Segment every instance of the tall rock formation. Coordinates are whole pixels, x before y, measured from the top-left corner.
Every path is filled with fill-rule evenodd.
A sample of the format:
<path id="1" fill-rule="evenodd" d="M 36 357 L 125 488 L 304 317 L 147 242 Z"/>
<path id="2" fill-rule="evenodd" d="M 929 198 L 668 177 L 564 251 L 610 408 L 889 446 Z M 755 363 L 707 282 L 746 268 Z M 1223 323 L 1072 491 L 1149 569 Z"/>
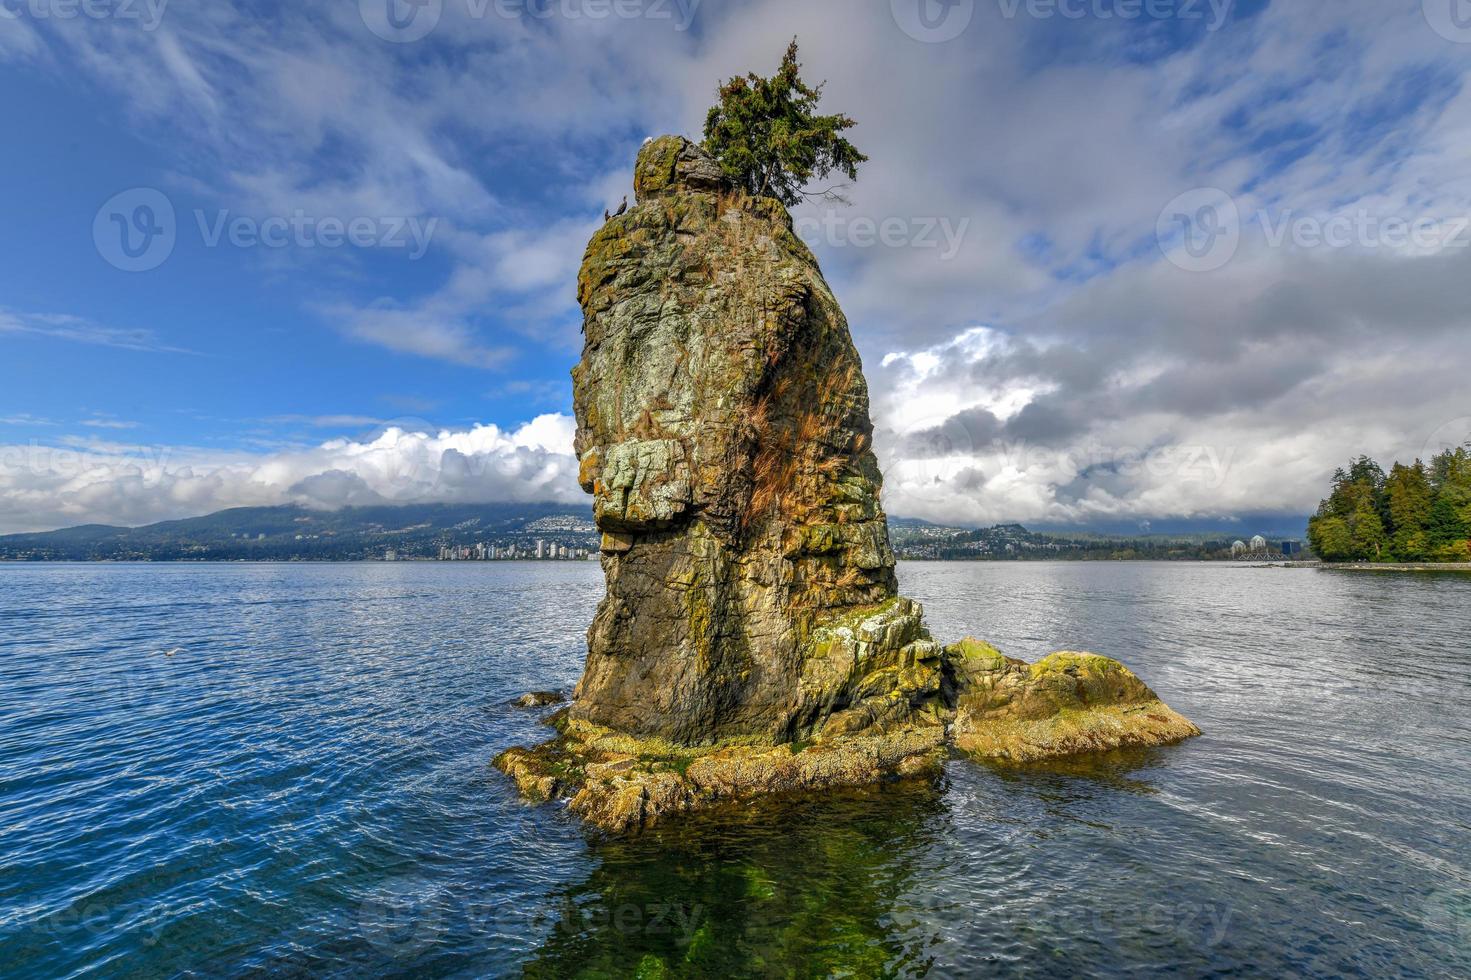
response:
<path id="1" fill-rule="evenodd" d="M 593 494 L 609 591 L 589 632 L 589 656 L 571 716 L 633 734 L 694 746 L 736 737 L 783 743 L 837 728 L 850 731 L 900 722 L 939 694 L 939 649 L 923 631 L 918 608 L 898 597 L 872 441 L 867 388 L 848 325 L 811 252 L 795 233 L 781 203 L 734 192 L 711 157 L 683 138 L 666 137 L 645 145 L 634 176 L 637 205 L 593 236 L 578 280 L 587 345 L 573 377 L 582 485 Z M 846 640 L 840 629 L 856 617 L 873 620 L 871 638 Z"/>
<path id="2" fill-rule="evenodd" d="M 579 277 L 578 296 L 586 319 L 584 356 L 573 372 L 581 485 L 593 495 L 608 591 L 589 631 L 587 664 L 571 707 L 553 718 L 561 737 L 535 749 L 511 749 L 495 760 L 529 797 L 569 797 L 573 810 L 613 831 L 647 825 L 669 812 L 767 791 L 856 784 L 937 767 L 958 705 L 966 732 L 990 731 L 1023 716 L 1035 729 L 1049 699 L 1033 697 L 1022 712 L 1005 709 L 1030 683 L 1012 660 L 988 673 L 959 645 L 947 651 L 930 639 L 919 606 L 898 595 L 862 369 L 839 305 L 781 203 L 733 189 L 712 157 L 682 137 L 664 137 L 644 145 L 635 169 L 636 206 L 605 224 L 590 240 Z M 977 753 L 1005 757 L 1005 733 L 976 746 Z M 1075 720 L 1086 693 L 1057 708 Z"/>

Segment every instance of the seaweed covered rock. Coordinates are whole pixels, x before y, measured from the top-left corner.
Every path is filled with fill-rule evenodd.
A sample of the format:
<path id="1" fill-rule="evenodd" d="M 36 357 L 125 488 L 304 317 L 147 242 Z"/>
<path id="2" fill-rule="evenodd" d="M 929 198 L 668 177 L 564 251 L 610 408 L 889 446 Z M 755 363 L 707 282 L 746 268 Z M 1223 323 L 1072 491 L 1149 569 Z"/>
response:
<path id="1" fill-rule="evenodd" d="M 1005 656 L 989 644 L 969 638 L 946 648 L 946 661 L 954 682 L 955 715 L 950 734 L 955 747 L 977 758 L 1019 762 L 1029 762 L 1121 748 L 1171 744 L 1201 734 L 1194 724 L 1165 705 L 1150 688 L 1118 661 L 1089 653 L 1059 652 L 1031 665 Z"/>
<path id="2" fill-rule="evenodd" d="M 562 737 L 531 749 L 513 748 L 498 756 L 494 764 L 513 777 L 522 795 L 532 801 L 566 799 L 571 811 L 602 831 L 618 833 L 649 828 L 675 814 L 778 792 L 796 792 L 862 786 L 889 776 L 905 776 L 935 771 L 946 756 L 944 727 L 937 725 L 914 726 L 905 730 L 835 738 L 824 737 L 774 746 L 739 740 L 694 749 L 657 739 L 639 738 L 563 716 L 556 721 Z"/>

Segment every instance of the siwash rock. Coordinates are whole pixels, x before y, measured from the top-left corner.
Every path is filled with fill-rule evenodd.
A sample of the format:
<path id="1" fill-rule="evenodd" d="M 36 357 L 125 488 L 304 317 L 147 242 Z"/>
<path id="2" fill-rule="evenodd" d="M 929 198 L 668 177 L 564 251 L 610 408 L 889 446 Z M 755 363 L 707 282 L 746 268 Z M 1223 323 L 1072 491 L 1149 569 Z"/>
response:
<path id="1" fill-rule="evenodd" d="M 734 190 L 712 158 L 685 138 L 665 137 L 646 144 L 635 166 L 636 205 L 592 236 L 578 279 L 586 348 L 573 374 L 581 484 L 593 497 L 608 591 L 589 630 L 586 668 L 570 708 L 554 717 L 561 737 L 534 749 L 511 749 L 496 760 L 529 797 L 568 797 L 574 811 L 608 830 L 647 826 L 665 814 L 762 792 L 857 784 L 937 767 L 958 702 L 974 722 L 997 697 L 1006 703 L 1026 679 L 986 676 L 986 697 L 963 700 L 978 672 L 930 639 L 918 605 L 898 595 L 862 367 L 839 305 L 781 203 Z"/>
<path id="2" fill-rule="evenodd" d="M 712 159 L 681 137 L 665 137 L 644 147 L 635 172 L 637 206 L 593 236 L 578 280 L 587 345 L 573 376 L 582 485 L 593 495 L 609 590 L 589 633 L 589 655 L 571 717 L 635 734 L 693 746 L 735 737 L 777 742 L 903 723 L 939 695 L 940 650 L 923 631 L 917 606 L 898 598 L 862 369 L 843 313 L 781 203 L 732 192 Z"/>

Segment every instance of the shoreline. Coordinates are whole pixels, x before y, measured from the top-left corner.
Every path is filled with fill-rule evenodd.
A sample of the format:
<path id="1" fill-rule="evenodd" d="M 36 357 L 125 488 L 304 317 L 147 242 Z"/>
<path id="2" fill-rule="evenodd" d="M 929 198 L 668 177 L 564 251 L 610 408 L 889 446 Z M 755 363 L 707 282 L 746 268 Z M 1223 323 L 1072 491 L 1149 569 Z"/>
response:
<path id="1" fill-rule="evenodd" d="M 1330 563 L 1311 561 L 1239 561 L 1196 559 L 960 559 L 900 558 L 899 564 L 1011 565 L 1085 564 L 1090 565 L 1205 565 L 1236 568 L 1270 568 L 1371 571 L 1426 572 L 1471 572 L 1471 562 L 1440 563 Z M 451 562 L 428 558 L 405 558 L 389 561 L 380 558 L 342 559 L 304 558 L 266 559 L 193 558 L 173 559 L 123 558 L 113 559 L 28 559 L 0 557 L 0 566 L 78 565 L 449 565 L 493 566 L 498 565 L 586 565 L 596 559 L 504 559 L 492 561 Z"/>
<path id="2" fill-rule="evenodd" d="M 1471 562 L 1428 563 L 1420 562 L 1392 563 L 1296 562 L 1283 562 L 1280 567 L 1291 568 L 1311 568 L 1331 570 L 1374 571 L 1417 572 L 1471 571 Z"/>

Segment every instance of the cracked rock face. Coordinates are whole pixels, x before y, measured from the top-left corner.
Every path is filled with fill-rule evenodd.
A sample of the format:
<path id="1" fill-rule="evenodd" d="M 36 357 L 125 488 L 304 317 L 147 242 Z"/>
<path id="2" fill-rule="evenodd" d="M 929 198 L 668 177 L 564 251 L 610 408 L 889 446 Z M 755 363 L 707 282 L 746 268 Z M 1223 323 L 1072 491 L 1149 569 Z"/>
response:
<path id="1" fill-rule="evenodd" d="M 874 453 L 867 388 L 845 318 L 784 206 L 732 190 L 713 159 L 682 137 L 665 137 L 645 145 L 635 169 L 636 206 L 603 226 L 589 244 L 578 282 L 587 342 L 574 378 L 581 483 L 594 497 L 608 591 L 590 630 L 587 665 L 572 710 L 573 719 L 691 746 L 738 738 L 776 744 L 823 734 L 883 730 L 910 723 L 939 699 L 940 652 L 924 629 L 918 607 L 898 597 Z"/>

